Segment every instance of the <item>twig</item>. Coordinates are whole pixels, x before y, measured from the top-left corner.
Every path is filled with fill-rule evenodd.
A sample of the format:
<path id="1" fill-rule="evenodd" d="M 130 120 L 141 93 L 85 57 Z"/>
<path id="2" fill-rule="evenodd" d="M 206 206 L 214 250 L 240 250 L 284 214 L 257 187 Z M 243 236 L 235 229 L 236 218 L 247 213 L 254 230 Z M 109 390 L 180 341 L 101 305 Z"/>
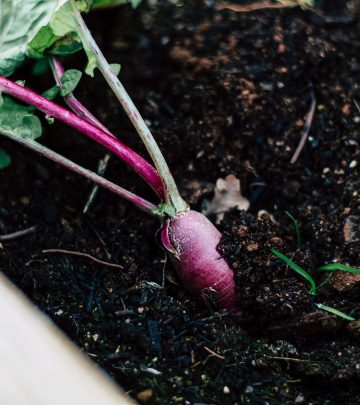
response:
<path id="1" fill-rule="evenodd" d="M 360 106 L 358 102 L 354 99 L 353 100 L 353 101 L 355 105 L 359 112 L 360 112 Z"/>
<path id="2" fill-rule="evenodd" d="M 120 269 L 124 269 L 124 267 L 118 264 L 106 262 L 96 258 L 89 254 L 80 252 L 61 249 L 45 249 L 47 250 L 42 250 L 42 253 L 47 254 L 51 253 L 55 253 L 71 255 L 88 258 L 89 259 L 99 264 L 106 266 Z"/>
<path id="3" fill-rule="evenodd" d="M 310 109 L 306 117 L 305 125 L 303 131 L 300 141 L 297 147 L 295 152 L 292 157 L 290 163 L 292 164 L 296 163 L 297 160 L 305 144 L 309 134 L 315 113 L 316 107 L 316 97 L 314 92 L 312 88 L 310 93 L 311 99 L 311 104 Z"/>
<path id="4" fill-rule="evenodd" d="M 209 347 L 204 346 L 204 349 L 208 352 L 215 357 L 216 357 L 222 360 L 225 360 L 225 357 L 215 352 L 208 348 Z"/>
<path id="5" fill-rule="evenodd" d="M 88 210 L 93 202 L 97 194 L 99 187 L 98 185 L 94 185 L 90 193 L 87 201 L 85 205 L 83 210 L 83 214 L 85 214 Z M 105 173 L 108 163 L 110 159 L 110 155 L 106 154 L 103 159 L 100 160 L 98 165 L 98 169 L 97 171 L 98 175 L 103 176 Z"/>
<path id="6" fill-rule="evenodd" d="M 307 363 L 312 361 L 310 360 L 302 359 L 286 357 L 274 356 L 268 356 L 266 355 L 265 357 L 272 360 L 281 360 L 291 362 L 297 362 L 301 363 L 303 362 Z"/>
<path id="7" fill-rule="evenodd" d="M 223 3 L 216 4 L 216 10 L 220 11 L 226 9 L 236 12 L 240 12 L 245 13 L 265 9 L 274 9 L 289 8 L 293 8 L 299 6 L 299 4 L 295 2 L 291 1 L 286 1 L 275 3 L 266 0 L 264 1 L 258 2 L 242 6 L 237 4 L 227 2 Z"/>
<path id="8" fill-rule="evenodd" d="M 4 235 L 0 235 L 0 241 L 6 241 L 18 238 L 34 232 L 36 231 L 37 226 L 34 226 L 18 231 Z"/>

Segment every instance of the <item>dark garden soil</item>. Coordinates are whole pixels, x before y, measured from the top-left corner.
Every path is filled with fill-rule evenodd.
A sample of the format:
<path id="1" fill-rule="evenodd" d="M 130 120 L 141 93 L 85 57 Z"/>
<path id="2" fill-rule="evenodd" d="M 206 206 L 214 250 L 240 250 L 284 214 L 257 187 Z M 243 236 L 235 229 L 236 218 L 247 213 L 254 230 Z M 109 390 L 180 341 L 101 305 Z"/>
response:
<path id="1" fill-rule="evenodd" d="M 309 294 L 309 284 L 269 251 L 276 248 L 307 270 L 320 285 L 326 275 L 315 270 L 321 265 L 335 261 L 360 268 L 360 113 L 353 100 L 360 100 L 360 21 L 356 1 L 321 1 L 313 11 L 296 8 L 268 9 L 244 13 L 233 7 L 250 2 L 234 2 L 230 11 L 212 0 L 192 1 L 150 1 L 135 11 L 124 7 L 86 17 L 109 61 L 122 63 L 122 78 L 156 135 L 182 192 L 195 209 L 200 209 L 203 199 L 211 196 L 217 179 L 233 173 L 241 180 L 242 192 L 252 203 L 248 212 L 230 211 L 220 225 L 224 235 L 219 249 L 235 268 L 239 303 L 244 309 L 243 319 L 237 321 L 190 298 L 179 285 L 155 237 L 159 223 L 109 193 L 101 190 L 87 214 L 81 214 L 92 185 L 47 161 L 2 139 L 1 144 L 11 155 L 15 164 L 0 172 L 0 235 L 37 225 L 36 231 L 22 238 L 1 242 L 0 268 L 84 351 L 111 375 L 133 397 L 143 403 L 164 404 L 293 404 L 360 404 L 360 276 L 336 271 L 316 296 Z M 143 154 L 138 138 L 99 74 L 94 79 L 84 78 L 76 94 L 111 128 Z M 58 123 L 46 127 L 43 142 L 94 171 L 105 151 Z M 152 193 L 126 168 L 112 157 L 107 170 L 107 177 L 154 201 Z M 289 162 L 300 139 L 314 91 L 317 107 L 307 143 L 295 165 Z M 76 256 L 41 253 L 50 247 L 86 252 L 103 260 L 123 265 L 124 269 L 113 269 Z M 28 83 L 42 91 L 52 84 L 49 73 L 29 79 Z M 358 320 L 351 322 L 317 307 L 318 302 L 340 310 Z M 301 228 L 302 247 L 296 250 L 294 227 L 285 210 L 297 219 Z M 67 67 L 83 67 L 84 58 L 76 54 Z M 165 289 L 160 285 L 165 271 Z M 18 77 L 30 76 L 23 70 Z"/>

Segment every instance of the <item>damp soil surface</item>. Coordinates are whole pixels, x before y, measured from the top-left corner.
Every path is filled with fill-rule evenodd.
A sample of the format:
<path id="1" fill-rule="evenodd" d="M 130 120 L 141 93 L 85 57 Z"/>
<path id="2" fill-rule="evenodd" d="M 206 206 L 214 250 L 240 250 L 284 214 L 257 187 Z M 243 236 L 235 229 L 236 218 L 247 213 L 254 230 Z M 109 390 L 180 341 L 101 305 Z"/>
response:
<path id="1" fill-rule="evenodd" d="M 219 248 L 234 268 L 242 319 L 235 319 L 189 297 L 178 282 L 156 238 L 159 223 L 105 191 L 100 191 L 86 214 L 82 213 L 92 185 L 10 142 L 1 139 L 1 145 L 12 157 L 13 165 L 0 172 L 0 235 L 35 226 L 37 230 L 23 237 L 1 242 L 0 268 L 31 300 L 53 319 L 58 326 L 138 402 L 153 404 L 295 404 L 360 403 L 360 275 L 338 271 L 330 273 L 317 271 L 320 265 L 336 262 L 360 268 L 360 113 L 355 102 L 360 103 L 360 21 L 357 1 L 318 1 L 313 10 L 296 7 L 268 8 L 245 12 L 250 2 L 221 3 L 210 0 L 191 1 L 147 1 L 134 11 L 126 7 L 94 13 L 86 18 L 109 61 L 122 63 L 121 78 L 134 98 L 160 144 L 184 197 L 199 211 L 204 200 L 212 196 L 216 180 L 234 173 L 241 181 L 241 191 L 251 202 L 248 212 L 228 211 L 219 226 L 224 235 Z M 146 156 L 134 131 L 99 74 L 93 79 L 84 77 L 76 93 L 89 108 L 130 145 Z M 52 126 L 45 124 L 44 143 L 94 171 L 105 150 L 56 122 Z M 152 192 L 112 156 L 106 172 L 107 177 L 155 202 Z M 271 248 L 280 251 L 312 276 L 319 288 L 311 295 L 309 282 L 271 253 Z M 100 265 L 85 258 L 65 254 L 43 253 L 44 249 L 64 249 L 87 253 L 105 261 L 122 265 L 123 269 Z M 16 74 L 40 91 L 51 85 L 50 73 L 29 77 L 30 66 Z M 295 164 L 290 162 L 304 130 L 312 102 L 316 104 L 307 141 Z M 82 67 L 85 61 L 82 55 L 74 55 L 65 67 Z M 319 303 L 335 309 L 356 320 L 350 321 L 318 307 Z M 298 234 L 287 211 L 297 220 Z"/>

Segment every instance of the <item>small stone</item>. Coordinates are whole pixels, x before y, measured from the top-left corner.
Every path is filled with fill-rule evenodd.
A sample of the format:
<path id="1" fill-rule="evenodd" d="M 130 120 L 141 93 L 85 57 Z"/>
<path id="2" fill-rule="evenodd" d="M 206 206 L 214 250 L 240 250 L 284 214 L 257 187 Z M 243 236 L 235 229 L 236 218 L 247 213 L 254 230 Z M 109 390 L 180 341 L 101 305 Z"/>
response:
<path id="1" fill-rule="evenodd" d="M 29 197 L 25 196 L 23 197 L 21 197 L 20 200 L 21 203 L 26 206 L 27 205 L 29 205 L 30 201 Z"/>
<path id="2" fill-rule="evenodd" d="M 252 386 L 248 385 L 245 390 L 246 395 L 247 394 L 249 394 L 253 393 L 254 389 Z"/>
<path id="3" fill-rule="evenodd" d="M 224 386 L 223 389 L 224 394 L 229 394 L 230 392 L 230 390 L 228 386 Z"/>
<path id="4" fill-rule="evenodd" d="M 350 162 L 349 167 L 351 169 L 355 168 L 356 167 L 358 162 L 355 160 L 354 160 Z"/>
<path id="5" fill-rule="evenodd" d="M 246 250 L 249 252 L 253 252 L 258 250 L 259 246 L 257 243 L 252 243 L 246 246 Z"/>
<path id="6" fill-rule="evenodd" d="M 98 340 L 99 336 L 98 334 L 94 334 L 93 336 L 92 334 L 92 339 L 96 342 Z"/>
<path id="7" fill-rule="evenodd" d="M 360 283 L 360 275 L 358 274 L 349 273 L 345 272 L 342 272 L 338 271 L 340 272 L 335 272 L 333 277 L 331 278 L 330 283 L 333 288 L 339 293 L 345 293 L 353 289 L 356 285 Z"/>
<path id="8" fill-rule="evenodd" d="M 248 227 L 244 225 L 240 225 L 237 229 L 237 233 L 240 237 L 244 237 L 248 234 L 249 230 L 249 228 Z"/>
<path id="9" fill-rule="evenodd" d="M 265 82 L 261 82 L 260 84 L 260 88 L 264 91 L 273 91 L 274 87 L 273 83 Z"/>
<path id="10" fill-rule="evenodd" d="M 356 242 L 360 242 L 360 217 L 358 216 L 351 215 L 346 218 L 343 229 L 343 233 L 345 244 Z"/>
<path id="11" fill-rule="evenodd" d="M 300 404 L 304 402 L 305 400 L 304 395 L 300 393 L 300 395 L 299 393 L 295 399 L 295 403 L 297 404 Z"/>

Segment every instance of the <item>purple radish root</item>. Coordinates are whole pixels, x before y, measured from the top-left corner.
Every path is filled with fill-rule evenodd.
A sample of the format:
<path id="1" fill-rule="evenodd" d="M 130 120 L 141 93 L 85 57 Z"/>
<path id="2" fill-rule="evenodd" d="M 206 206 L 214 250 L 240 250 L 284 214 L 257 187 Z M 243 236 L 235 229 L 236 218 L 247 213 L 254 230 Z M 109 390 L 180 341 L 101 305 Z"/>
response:
<path id="1" fill-rule="evenodd" d="M 205 216 L 198 212 L 190 210 L 185 212 L 178 213 L 175 217 L 167 220 L 163 225 L 161 237 L 163 243 L 168 252 L 179 277 L 181 281 L 190 294 L 197 297 L 206 295 L 215 296 L 215 300 L 218 308 L 229 310 L 233 314 L 240 315 L 236 300 L 236 289 L 233 271 L 225 260 L 218 251 L 218 245 L 221 238 L 221 234 L 217 229 Z"/>

